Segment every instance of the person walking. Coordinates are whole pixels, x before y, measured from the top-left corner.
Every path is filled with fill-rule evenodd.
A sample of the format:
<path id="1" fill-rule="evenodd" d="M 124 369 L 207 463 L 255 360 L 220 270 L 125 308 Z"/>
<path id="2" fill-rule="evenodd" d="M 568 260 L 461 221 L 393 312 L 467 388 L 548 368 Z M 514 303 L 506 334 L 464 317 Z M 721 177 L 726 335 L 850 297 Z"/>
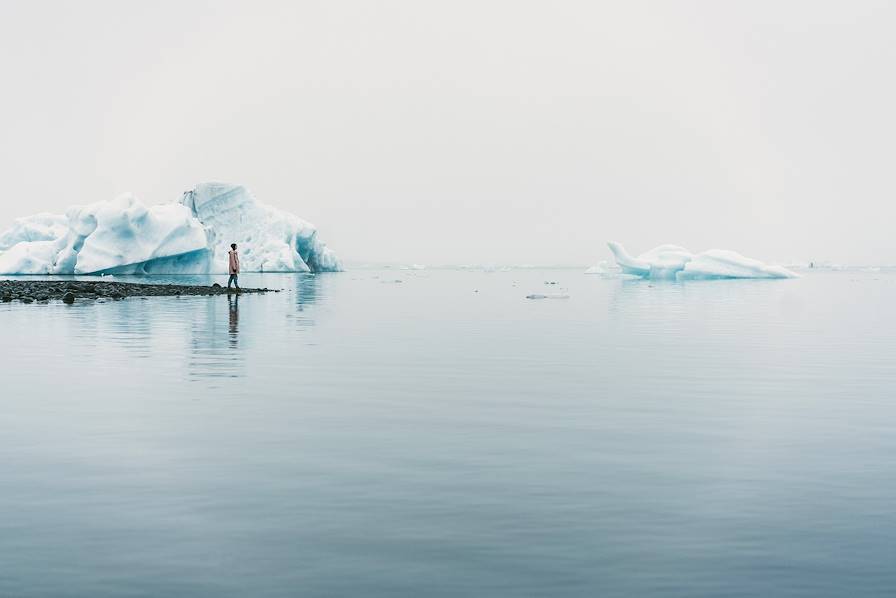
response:
<path id="1" fill-rule="evenodd" d="M 231 245 L 231 249 L 229 252 L 229 272 L 228 289 L 230 289 L 231 285 L 235 285 L 238 292 L 241 291 L 238 282 L 238 275 L 240 271 L 240 265 L 239 256 L 237 250 L 237 246 L 235 243 Z"/>

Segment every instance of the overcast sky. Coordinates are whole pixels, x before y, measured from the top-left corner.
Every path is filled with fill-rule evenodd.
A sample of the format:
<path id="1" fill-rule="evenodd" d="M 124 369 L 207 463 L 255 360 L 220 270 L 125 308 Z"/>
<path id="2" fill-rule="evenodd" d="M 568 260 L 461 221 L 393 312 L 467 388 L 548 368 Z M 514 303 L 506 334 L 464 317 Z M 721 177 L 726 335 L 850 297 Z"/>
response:
<path id="1" fill-rule="evenodd" d="M 609 258 L 604 241 L 616 239 L 636 253 L 661 243 L 679 243 L 696 251 L 720 246 L 768 260 L 831 260 L 850 263 L 896 263 L 896 40 L 896 3 L 884 1 L 514 1 L 126 2 L 0 2 L 1 230 L 15 217 L 113 197 L 131 190 L 149 204 L 172 200 L 202 180 L 243 183 L 260 199 L 315 222 L 329 245 L 350 262 L 591 264 Z"/>

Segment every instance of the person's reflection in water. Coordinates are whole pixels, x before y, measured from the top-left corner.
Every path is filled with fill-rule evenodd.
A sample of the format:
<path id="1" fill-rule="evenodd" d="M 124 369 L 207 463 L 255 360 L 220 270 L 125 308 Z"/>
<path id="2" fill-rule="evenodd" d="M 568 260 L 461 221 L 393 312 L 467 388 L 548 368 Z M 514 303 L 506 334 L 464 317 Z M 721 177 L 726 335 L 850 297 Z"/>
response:
<path id="1" fill-rule="evenodd" d="M 245 348 L 238 345 L 238 297 L 228 295 L 227 314 L 227 328 L 225 333 L 223 318 L 225 313 L 222 301 L 216 298 L 192 302 L 181 302 L 179 308 L 185 316 L 189 316 L 191 333 L 188 363 L 186 367 L 189 381 L 201 381 L 212 389 L 225 388 L 227 378 L 240 378 L 245 376 Z"/>
<path id="2" fill-rule="evenodd" d="M 239 295 L 228 295 L 229 313 L 229 326 L 230 346 L 233 348 L 237 348 L 238 344 L 239 320 L 239 309 L 238 305 L 239 299 Z"/>

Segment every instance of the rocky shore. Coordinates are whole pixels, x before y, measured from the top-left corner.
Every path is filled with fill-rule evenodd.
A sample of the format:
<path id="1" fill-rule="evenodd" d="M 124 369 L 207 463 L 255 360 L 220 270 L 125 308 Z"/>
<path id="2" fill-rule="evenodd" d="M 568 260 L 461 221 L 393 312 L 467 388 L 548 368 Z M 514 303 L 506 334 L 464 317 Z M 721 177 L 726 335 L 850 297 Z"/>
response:
<path id="1" fill-rule="evenodd" d="M 236 289 L 228 289 L 216 283 L 210 286 L 129 283 L 97 281 L 51 280 L 0 280 L 0 302 L 18 301 L 25 303 L 44 302 L 54 300 L 59 300 L 70 304 L 78 300 L 116 300 L 131 297 L 189 296 L 207 296 L 237 294 Z M 253 294 L 280 291 L 264 288 L 242 288 L 239 294 Z"/>

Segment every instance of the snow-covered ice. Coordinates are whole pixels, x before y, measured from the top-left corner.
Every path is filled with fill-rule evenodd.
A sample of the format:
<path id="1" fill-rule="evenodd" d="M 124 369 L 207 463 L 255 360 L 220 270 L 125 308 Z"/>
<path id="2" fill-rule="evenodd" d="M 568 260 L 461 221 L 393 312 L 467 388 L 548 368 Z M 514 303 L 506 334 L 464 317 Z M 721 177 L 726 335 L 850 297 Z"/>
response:
<path id="1" fill-rule="evenodd" d="M 68 221 L 65 216 L 46 213 L 40 213 L 29 217 L 16 219 L 11 228 L 0 234 L 0 247 L 10 247 L 21 241 L 35 242 L 40 241 L 52 241 L 64 235 L 68 229 Z"/>
<path id="2" fill-rule="evenodd" d="M 769 278 L 795 278 L 797 274 L 781 266 L 766 264 L 758 260 L 745 257 L 735 251 L 714 249 L 695 254 L 682 247 L 674 245 L 661 245 L 636 257 L 631 256 L 620 243 L 610 241 L 608 245 L 623 273 L 644 278 L 684 280 L 693 279 Z"/>
<path id="3" fill-rule="evenodd" d="M 260 203 L 242 186 L 217 183 L 204 183 L 185 193 L 179 202 L 147 206 L 130 193 L 111 200 L 71 207 L 64 216 L 43 213 L 16 220 L 12 228 L 0 234 L 0 274 L 97 274 L 108 273 L 131 274 L 182 274 L 226 273 L 229 244 L 238 243 L 243 271 L 293 272 L 298 271 L 333 271 L 341 269 L 338 259 L 320 240 L 313 225 L 291 214 Z"/>

